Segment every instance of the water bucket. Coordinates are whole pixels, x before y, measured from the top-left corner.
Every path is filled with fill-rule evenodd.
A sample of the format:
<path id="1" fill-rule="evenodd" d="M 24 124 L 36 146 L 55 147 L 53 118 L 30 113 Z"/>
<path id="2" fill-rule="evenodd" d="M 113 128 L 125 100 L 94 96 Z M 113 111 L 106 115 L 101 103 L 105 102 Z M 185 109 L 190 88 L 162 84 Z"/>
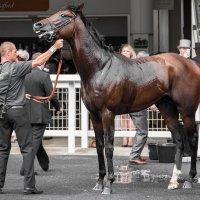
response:
<path id="1" fill-rule="evenodd" d="M 152 160 L 158 160 L 157 145 L 157 143 L 149 143 L 148 145 L 149 155 L 149 159 Z"/>
<path id="2" fill-rule="evenodd" d="M 175 158 L 176 146 L 175 144 L 171 143 L 166 143 L 164 144 L 158 144 L 157 147 L 158 155 L 158 159 L 160 163 L 174 163 Z"/>

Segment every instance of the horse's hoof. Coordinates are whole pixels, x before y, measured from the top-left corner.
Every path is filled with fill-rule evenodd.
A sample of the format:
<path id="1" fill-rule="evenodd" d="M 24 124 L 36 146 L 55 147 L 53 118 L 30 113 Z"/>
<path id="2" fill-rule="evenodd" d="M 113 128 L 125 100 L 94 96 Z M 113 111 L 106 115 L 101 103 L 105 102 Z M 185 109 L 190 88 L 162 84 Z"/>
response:
<path id="1" fill-rule="evenodd" d="M 112 193 L 112 189 L 107 187 L 104 187 L 104 189 L 102 193 L 102 194 L 106 195 L 110 195 Z"/>
<path id="2" fill-rule="evenodd" d="M 185 182 L 185 178 L 181 177 L 178 177 L 177 182 L 180 183 L 184 183 Z"/>
<path id="3" fill-rule="evenodd" d="M 99 191 L 104 189 L 102 188 L 104 188 L 102 184 L 96 183 L 95 187 L 92 189 L 95 191 Z"/>
<path id="4" fill-rule="evenodd" d="M 188 181 L 185 181 L 182 187 L 182 188 L 187 189 L 193 188 L 192 187 L 192 183 Z"/>
<path id="5" fill-rule="evenodd" d="M 173 190 L 178 189 L 179 183 L 177 182 L 170 182 L 168 186 L 169 191 L 170 190 Z"/>

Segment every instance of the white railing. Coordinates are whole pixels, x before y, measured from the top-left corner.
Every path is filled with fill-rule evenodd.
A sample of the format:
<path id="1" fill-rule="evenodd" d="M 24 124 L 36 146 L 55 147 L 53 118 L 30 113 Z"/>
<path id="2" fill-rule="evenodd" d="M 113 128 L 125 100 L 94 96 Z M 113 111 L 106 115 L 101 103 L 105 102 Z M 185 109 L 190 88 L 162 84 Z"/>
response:
<path id="1" fill-rule="evenodd" d="M 88 146 L 89 137 L 94 137 L 94 131 L 92 130 L 92 126 L 90 122 L 88 112 L 84 105 L 80 99 L 80 79 L 79 75 L 59 75 L 59 81 L 57 87 L 56 93 L 59 100 L 61 104 L 63 111 L 60 116 L 56 116 L 54 108 L 50 105 L 50 109 L 52 112 L 52 124 L 48 126 L 45 132 L 45 136 L 62 137 L 68 137 L 68 153 L 75 153 L 75 137 L 81 137 L 81 148 L 87 148 Z M 154 111 L 148 110 L 149 133 L 149 137 L 169 138 L 171 135 L 158 111 Z M 122 121 L 124 117 L 120 116 L 116 116 L 115 123 L 115 137 L 134 137 L 136 131 L 134 126 L 130 126 L 130 130 L 128 130 L 122 126 Z M 51 74 L 51 78 L 54 84 L 56 76 Z M 126 120 L 130 120 L 128 114 Z"/>
<path id="2" fill-rule="evenodd" d="M 198 0 L 192 0 L 192 13 L 191 11 L 192 15 L 191 14 L 192 18 L 192 39 L 191 37 L 192 41 L 192 47 L 194 47 L 194 46 L 196 42 L 200 42 L 200 26 L 199 28 L 200 21 L 199 23 L 200 17 L 200 12 Z M 195 50 L 192 48 L 192 57 L 196 56 Z"/>

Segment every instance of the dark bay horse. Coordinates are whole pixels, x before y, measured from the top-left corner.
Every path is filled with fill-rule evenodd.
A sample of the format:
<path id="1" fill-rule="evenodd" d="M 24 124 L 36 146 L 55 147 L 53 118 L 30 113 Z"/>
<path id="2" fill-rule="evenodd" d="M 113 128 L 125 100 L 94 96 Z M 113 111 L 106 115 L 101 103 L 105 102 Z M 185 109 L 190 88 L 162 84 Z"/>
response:
<path id="1" fill-rule="evenodd" d="M 179 186 L 177 179 L 181 172 L 183 150 L 184 146 L 184 135 L 186 134 L 191 150 L 191 166 L 188 181 L 185 187 L 191 187 L 193 178 L 196 176 L 196 164 L 198 140 L 198 136 L 195 121 L 195 113 L 200 101 L 200 70 L 195 63 L 176 54 L 170 53 L 161 54 L 153 56 L 131 60 L 119 54 L 109 50 L 97 32 L 83 15 L 82 10 L 83 4 L 77 7 L 73 6 L 69 6 L 53 15 L 34 24 L 34 31 L 41 37 L 46 37 L 49 41 L 53 38 L 61 38 L 67 40 L 71 47 L 74 63 L 81 78 L 81 91 L 82 99 L 90 114 L 96 137 L 99 168 L 99 178 L 93 190 L 103 190 L 102 194 L 110 194 L 112 191 L 112 184 L 114 180 L 113 158 L 114 128 L 114 121 L 115 115 L 134 112 L 147 108 L 155 103 L 163 117 L 169 129 L 174 136 L 177 145 L 174 170 L 168 188 L 175 189 Z M 106 170 L 104 156 L 104 147 L 107 161 L 107 180 L 105 184 L 103 180 L 106 174 Z M 178 119 L 180 114 L 184 125 L 184 130 L 180 125 Z"/>

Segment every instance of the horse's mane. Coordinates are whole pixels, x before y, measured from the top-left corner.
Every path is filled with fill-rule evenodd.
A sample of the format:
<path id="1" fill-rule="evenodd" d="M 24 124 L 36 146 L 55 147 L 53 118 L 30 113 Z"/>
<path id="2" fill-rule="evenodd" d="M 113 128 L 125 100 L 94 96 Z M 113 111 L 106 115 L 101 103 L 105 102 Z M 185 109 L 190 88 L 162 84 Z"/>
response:
<path id="1" fill-rule="evenodd" d="M 77 7 L 73 5 L 69 5 L 67 6 L 62 10 L 67 9 L 68 9 L 77 14 L 80 16 L 85 26 L 92 37 L 97 44 L 102 48 L 108 51 L 113 52 L 114 50 L 114 48 L 110 45 L 106 45 L 105 40 L 105 38 L 101 35 L 100 34 L 94 26 L 93 27 L 91 23 L 80 10 L 78 13 L 76 9 Z"/>

